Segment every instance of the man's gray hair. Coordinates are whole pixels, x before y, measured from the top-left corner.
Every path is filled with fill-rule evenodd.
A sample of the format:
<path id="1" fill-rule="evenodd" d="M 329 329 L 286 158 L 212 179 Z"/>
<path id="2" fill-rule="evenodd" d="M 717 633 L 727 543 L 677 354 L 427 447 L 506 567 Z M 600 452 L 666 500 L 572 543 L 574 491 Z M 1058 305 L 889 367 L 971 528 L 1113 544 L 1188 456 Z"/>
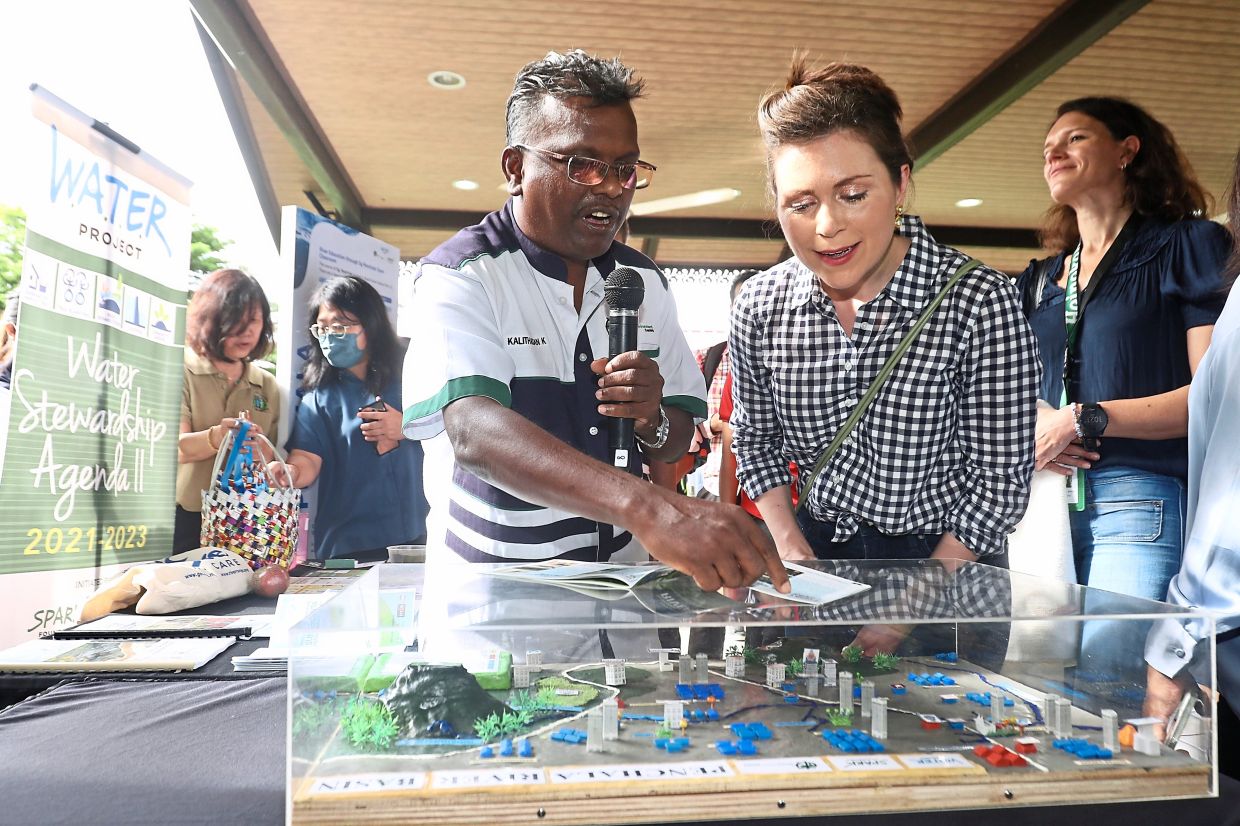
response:
<path id="1" fill-rule="evenodd" d="M 627 102 L 642 96 L 644 83 L 616 58 L 604 60 L 587 54 L 581 50 L 571 50 L 566 53 L 549 52 L 543 59 L 529 63 L 518 72 L 506 109 L 506 138 L 509 145 L 524 143 L 537 116 L 537 111 L 544 97 L 550 96 L 560 100 L 575 97 L 590 98 L 595 106 Z"/>

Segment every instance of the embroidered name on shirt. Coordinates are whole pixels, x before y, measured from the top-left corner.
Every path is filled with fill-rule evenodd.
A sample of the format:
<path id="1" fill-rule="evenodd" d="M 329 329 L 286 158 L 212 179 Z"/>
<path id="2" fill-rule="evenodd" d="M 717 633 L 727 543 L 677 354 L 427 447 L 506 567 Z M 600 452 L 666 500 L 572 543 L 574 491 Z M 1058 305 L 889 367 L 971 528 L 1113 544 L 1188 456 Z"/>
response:
<path id="1" fill-rule="evenodd" d="M 529 345 L 537 346 L 546 344 L 546 336 L 535 337 L 531 336 L 509 336 L 507 339 L 508 346 Z"/>

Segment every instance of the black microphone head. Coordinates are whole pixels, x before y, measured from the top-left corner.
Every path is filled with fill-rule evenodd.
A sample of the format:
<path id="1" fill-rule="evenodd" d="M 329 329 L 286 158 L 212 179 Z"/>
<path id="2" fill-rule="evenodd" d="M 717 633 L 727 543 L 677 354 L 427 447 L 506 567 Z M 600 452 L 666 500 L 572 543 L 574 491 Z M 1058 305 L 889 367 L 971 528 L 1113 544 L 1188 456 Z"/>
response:
<path id="1" fill-rule="evenodd" d="M 639 309 L 644 298 L 644 281 L 641 275 L 631 268 L 627 267 L 621 267 L 614 270 L 605 280 L 604 288 L 605 300 L 609 308 L 615 310 L 635 310 Z"/>

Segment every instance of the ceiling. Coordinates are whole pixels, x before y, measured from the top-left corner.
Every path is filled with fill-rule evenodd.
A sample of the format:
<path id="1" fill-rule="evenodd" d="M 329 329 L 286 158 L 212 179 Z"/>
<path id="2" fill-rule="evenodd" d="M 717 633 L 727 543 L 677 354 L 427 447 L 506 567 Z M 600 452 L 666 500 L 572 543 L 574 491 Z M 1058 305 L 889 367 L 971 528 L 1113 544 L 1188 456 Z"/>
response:
<path id="1" fill-rule="evenodd" d="M 794 49 L 823 60 L 846 60 L 874 68 L 896 91 L 904 105 L 906 129 L 918 158 L 911 211 L 922 215 L 937 237 L 1008 271 L 1018 271 L 1036 253 L 1035 230 L 1049 201 L 1041 174 L 1041 146 L 1054 109 L 1063 100 L 1088 94 L 1127 95 L 1172 128 L 1203 183 L 1221 202 L 1240 138 L 1240 2 L 1232 0 L 809 0 L 635 0 L 616 5 L 538 0 L 438 0 L 191 0 L 213 70 L 276 241 L 280 204 L 323 210 L 398 247 L 405 258 L 417 258 L 504 201 L 499 161 L 504 144 L 504 105 L 517 69 L 553 49 L 581 48 L 603 56 L 620 55 L 647 83 L 647 96 L 635 104 L 643 157 L 660 167 L 652 188 L 638 193 L 634 203 L 718 188 L 735 188 L 741 195 L 725 203 L 634 217 L 632 243 L 664 266 L 770 266 L 788 255 L 770 210 L 754 111 L 761 94 L 782 81 Z M 427 77 L 445 69 L 467 79 L 459 90 L 434 88 Z M 452 187 L 459 178 L 479 183 L 473 192 Z M 983 200 L 975 209 L 955 206 L 963 197 Z"/>

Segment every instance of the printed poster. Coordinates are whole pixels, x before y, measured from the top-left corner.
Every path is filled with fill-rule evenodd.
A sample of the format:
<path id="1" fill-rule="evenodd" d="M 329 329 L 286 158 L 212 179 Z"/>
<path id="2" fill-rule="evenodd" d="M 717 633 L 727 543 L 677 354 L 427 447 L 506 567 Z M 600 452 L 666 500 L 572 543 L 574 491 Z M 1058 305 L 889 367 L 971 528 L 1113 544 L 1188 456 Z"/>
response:
<path id="1" fill-rule="evenodd" d="M 95 121 L 42 89 L 34 87 L 29 148 L 33 185 L 26 204 L 28 215 L 16 352 L 10 392 L 0 395 L 8 409 L 0 476 L 0 584 L 6 595 L 5 617 L 0 620 L 0 643 L 6 644 L 72 624 L 78 607 L 99 581 L 134 563 L 168 555 L 173 528 L 190 229 L 189 182 Z"/>

